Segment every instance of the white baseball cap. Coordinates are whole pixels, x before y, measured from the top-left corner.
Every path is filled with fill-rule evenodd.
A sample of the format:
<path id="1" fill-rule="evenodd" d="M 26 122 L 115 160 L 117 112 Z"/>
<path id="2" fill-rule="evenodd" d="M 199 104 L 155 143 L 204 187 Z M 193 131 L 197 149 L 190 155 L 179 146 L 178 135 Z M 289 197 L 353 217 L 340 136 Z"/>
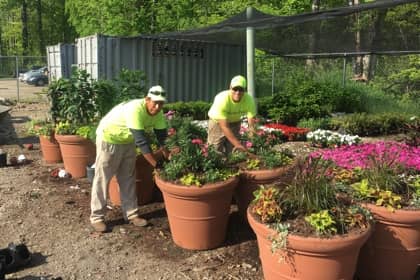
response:
<path id="1" fill-rule="evenodd" d="M 166 93 L 164 89 L 159 85 L 157 85 L 151 87 L 148 92 L 147 97 L 151 98 L 152 101 L 161 101 L 166 102 L 165 93 Z"/>

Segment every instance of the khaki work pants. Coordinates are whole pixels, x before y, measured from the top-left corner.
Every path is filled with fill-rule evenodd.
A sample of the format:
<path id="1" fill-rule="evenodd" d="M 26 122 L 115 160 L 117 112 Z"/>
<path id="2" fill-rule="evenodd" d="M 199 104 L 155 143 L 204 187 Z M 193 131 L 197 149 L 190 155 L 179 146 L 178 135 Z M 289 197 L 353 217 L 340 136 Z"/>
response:
<path id="1" fill-rule="evenodd" d="M 105 210 L 107 202 L 108 192 L 108 186 L 112 177 L 116 175 L 120 190 L 121 205 L 124 217 L 127 221 L 138 216 L 138 212 L 135 176 L 135 169 L 136 153 L 134 144 L 112 144 L 102 141 L 98 136 L 96 143 L 96 151 L 97 153 L 95 167 L 95 175 L 92 186 L 91 205 L 91 212 L 90 219 L 91 223 L 104 221 Z"/>
<path id="2" fill-rule="evenodd" d="M 231 153 L 233 149 L 233 146 L 225 136 L 217 121 L 213 120 L 210 119 L 208 125 L 208 136 L 207 143 L 210 145 L 214 145 L 217 151 L 218 151 L 225 154 L 226 155 Z M 241 126 L 241 122 L 239 121 L 240 122 L 235 122 L 229 123 L 229 127 L 234 135 L 239 139 L 240 138 L 240 134 L 239 134 Z"/>

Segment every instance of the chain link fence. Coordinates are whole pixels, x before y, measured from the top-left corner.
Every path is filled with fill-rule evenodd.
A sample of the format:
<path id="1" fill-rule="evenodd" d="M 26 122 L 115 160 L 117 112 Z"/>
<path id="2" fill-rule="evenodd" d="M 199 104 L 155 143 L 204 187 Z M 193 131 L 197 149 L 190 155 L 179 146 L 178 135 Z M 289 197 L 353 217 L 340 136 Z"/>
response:
<path id="1" fill-rule="evenodd" d="M 358 57 L 354 56 L 320 57 L 311 58 L 305 57 L 257 57 L 256 65 L 257 93 L 258 97 L 276 94 L 282 91 L 288 80 L 298 73 L 310 73 L 318 78 L 326 74 L 338 81 L 344 86 L 350 81 L 355 81 L 363 83 L 375 83 L 383 90 L 388 91 L 392 89 L 395 91 L 401 91 L 402 94 L 408 91 L 420 91 L 420 86 L 418 82 L 406 80 L 396 80 L 397 73 L 412 71 L 415 67 L 412 62 L 414 58 L 420 58 L 419 54 L 410 55 L 411 59 L 406 55 L 366 55 Z"/>
<path id="2" fill-rule="evenodd" d="M 32 97 L 34 93 L 40 93 L 44 88 L 33 85 L 29 85 L 22 81 L 22 75 L 26 72 L 43 68 L 43 67 L 47 67 L 47 58 L 44 56 L 0 56 L 0 97 L 20 101 Z"/>

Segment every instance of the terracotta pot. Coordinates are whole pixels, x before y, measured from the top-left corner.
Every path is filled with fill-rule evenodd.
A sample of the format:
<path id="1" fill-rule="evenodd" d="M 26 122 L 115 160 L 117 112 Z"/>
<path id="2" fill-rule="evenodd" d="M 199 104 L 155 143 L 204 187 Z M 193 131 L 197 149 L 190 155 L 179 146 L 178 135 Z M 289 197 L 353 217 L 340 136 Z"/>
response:
<path id="1" fill-rule="evenodd" d="M 294 175 L 293 171 L 294 163 L 286 166 L 272 169 L 270 170 L 266 169 L 262 170 L 244 170 L 240 172 L 240 181 L 237 188 L 235 189 L 234 196 L 236 203 L 238 207 L 238 212 L 241 217 L 246 221 L 246 214 L 249 203 L 254 199 L 253 192 L 258 189 L 260 185 L 265 184 L 269 184 L 274 182 L 278 182 L 280 184 L 278 185 L 290 183 Z"/>
<path id="2" fill-rule="evenodd" d="M 156 189 L 154 179 L 154 168 L 150 164 L 144 157 L 143 155 L 138 155 L 136 159 L 136 188 L 138 205 L 144 205 L 150 203 L 153 199 L 154 193 Z M 121 201 L 120 196 L 119 185 L 117 180 L 115 176 L 114 176 L 109 183 L 109 187 L 108 191 L 110 200 L 112 205 L 117 206 L 121 206 Z M 163 156 L 162 152 L 158 151 L 153 154 L 156 160 L 160 160 Z"/>
<path id="3" fill-rule="evenodd" d="M 55 138 L 54 134 L 50 136 L 51 137 L 41 135 L 39 136 L 41 152 L 42 152 L 43 158 L 47 163 L 58 163 L 62 162 L 62 155 L 60 149 L 59 144 Z"/>
<path id="4" fill-rule="evenodd" d="M 60 149 L 62 154 L 64 164 L 64 168 L 71 174 L 73 178 L 80 178 L 86 176 L 86 166 L 93 164 L 95 161 L 95 156 L 96 152 L 95 148 L 95 144 L 91 141 L 80 136 L 76 135 L 58 135 L 58 133 L 55 137 L 60 145 Z"/>
<path id="5" fill-rule="evenodd" d="M 376 221 L 375 229 L 372 235 L 362 249 L 360 255 L 357 270 L 357 274 L 362 280 L 367 279 L 371 280 L 378 279 L 384 279 L 403 280 L 414 279 L 417 269 L 420 264 L 420 210 L 396 210 L 392 212 L 383 207 L 367 203 L 366 207 L 370 209 Z"/>
<path id="6" fill-rule="evenodd" d="M 248 208 L 247 214 L 250 225 L 257 237 L 259 252 L 265 280 L 269 280 L 288 279 L 335 280 L 339 279 L 352 280 L 355 272 L 359 250 L 368 238 L 372 230 L 371 227 L 358 234 L 350 234 L 328 238 L 304 237 L 291 234 L 287 235 L 287 244 L 286 249 L 279 249 L 274 253 L 271 252 L 272 242 L 269 236 L 275 236 L 276 232 L 264 224 L 257 221 Z"/>
<path id="7" fill-rule="evenodd" d="M 211 184 L 206 184 L 200 187 L 189 187 L 176 184 L 162 180 L 157 174 L 155 178 L 156 183 L 162 192 L 167 213 L 171 232 L 174 243 L 183 248 L 194 250 L 205 250 L 215 248 L 221 245 L 225 241 L 228 220 L 230 212 L 230 204 L 234 189 L 239 181 L 239 177 L 233 177 L 225 181 Z"/>

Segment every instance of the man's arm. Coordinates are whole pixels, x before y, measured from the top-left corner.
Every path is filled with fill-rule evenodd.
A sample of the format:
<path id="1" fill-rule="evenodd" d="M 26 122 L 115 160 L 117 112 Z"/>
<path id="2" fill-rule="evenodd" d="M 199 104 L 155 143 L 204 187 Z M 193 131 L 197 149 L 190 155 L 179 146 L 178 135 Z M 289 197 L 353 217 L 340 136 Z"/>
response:
<path id="1" fill-rule="evenodd" d="M 223 132 L 225 136 L 232 145 L 237 149 L 246 151 L 246 149 L 236 137 L 229 127 L 228 122 L 225 120 L 218 120 L 218 123 Z"/>
<path id="2" fill-rule="evenodd" d="M 136 146 L 139 147 L 145 159 L 154 167 L 156 167 L 157 162 L 152 153 L 149 143 L 145 134 L 145 131 L 143 130 L 131 129 L 130 127 L 130 130 L 133 135 Z"/>
<path id="3" fill-rule="evenodd" d="M 248 128 L 250 133 L 253 134 L 255 131 L 255 125 L 256 121 L 255 117 L 248 117 Z"/>
<path id="4" fill-rule="evenodd" d="M 168 134 L 166 127 L 165 129 L 154 129 L 155 134 L 161 151 L 162 151 L 164 158 L 169 159 L 170 154 L 169 152 L 164 145 Z"/>

